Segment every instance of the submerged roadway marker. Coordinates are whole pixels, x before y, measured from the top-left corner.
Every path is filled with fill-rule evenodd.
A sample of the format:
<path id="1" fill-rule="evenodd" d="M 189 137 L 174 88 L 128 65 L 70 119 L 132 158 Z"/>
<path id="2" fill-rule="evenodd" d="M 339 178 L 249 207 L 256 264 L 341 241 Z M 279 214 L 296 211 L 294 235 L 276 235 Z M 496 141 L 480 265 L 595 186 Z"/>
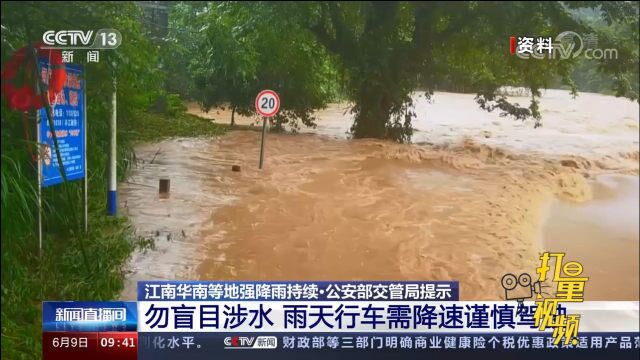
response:
<path id="1" fill-rule="evenodd" d="M 264 155 L 264 147 L 266 135 L 268 118 L 275 116 L 278 112 L 280 105 L 280 100 L 278 96 L 274 91 L 270 90 L 262 90 L 257 96 L 255 102 L 255 106 L 257 113 L 263 116 L 263 128 L 261 140 L 260 156 L 259 165 L 259 169 L 263 169 Z"/>

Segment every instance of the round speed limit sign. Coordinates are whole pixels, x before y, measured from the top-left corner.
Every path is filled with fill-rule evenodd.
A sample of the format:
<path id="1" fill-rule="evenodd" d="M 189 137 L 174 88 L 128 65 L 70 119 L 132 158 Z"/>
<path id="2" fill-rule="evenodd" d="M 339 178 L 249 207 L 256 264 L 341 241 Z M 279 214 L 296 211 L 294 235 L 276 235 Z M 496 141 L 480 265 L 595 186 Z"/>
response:
<path id="1" fill-rule="evenodd" d="M 257 96 L 255 102 L 255 107 L 257 112 L 262 116 L 267 117 L 271 117 L 276 115 L 279 109 L 280 105 L 280 100 L 278 96 L 274 91 L 270 90 L 262 90 Z"/>

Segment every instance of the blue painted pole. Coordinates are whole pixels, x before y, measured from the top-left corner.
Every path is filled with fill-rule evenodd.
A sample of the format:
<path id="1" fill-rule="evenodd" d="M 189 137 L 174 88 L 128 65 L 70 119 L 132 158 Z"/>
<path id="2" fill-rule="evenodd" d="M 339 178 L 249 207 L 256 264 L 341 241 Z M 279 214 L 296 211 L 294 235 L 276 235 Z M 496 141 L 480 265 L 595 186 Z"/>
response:
<path id="1" fill-rule="evenodd" d="M 110 125 L 110 146 L 109 169 L 108 188 L 107 207 L 108 215 L 113 216 L 117 215 L 117 143 L 116 139 L 117 109 L 116 94 L 117 96 L 116 85 L 116 80 L 114 76 L 113 84 L 112 103 L 112 111 Z"/>

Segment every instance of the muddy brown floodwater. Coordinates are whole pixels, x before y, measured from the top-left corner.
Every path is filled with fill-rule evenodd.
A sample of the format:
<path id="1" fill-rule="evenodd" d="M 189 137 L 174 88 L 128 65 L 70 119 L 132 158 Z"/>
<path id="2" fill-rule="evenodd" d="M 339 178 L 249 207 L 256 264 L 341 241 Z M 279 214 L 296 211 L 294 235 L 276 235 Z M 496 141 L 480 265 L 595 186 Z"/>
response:
<path id="1" fill-rule="evenodd" d="M 546 130 L 553 140 L 541 149 L 544 138 L 535 129 L 493 124 L 488 131 L 461 118 L 459 125 L 449 119 L 431 119 L 430 129 L 446 123 L 442 142 L 425 135 L 419 144 L 405 145 L 375 140 L 344 140 L 344 103 L 318 112 L 319 125 L 314 134 L 268 134 L 265 169 L 258 171 L 259 131 L 234 131 L 216 139 L 175 139 L 136 147 L 138 165 L 128 182 L 121 184 L 123 210 L 131 216 L 139 235 L 154 239 L 155 248 L 134 253 L 123 299 L 134 297 L 136 279 L 278 280 L 460 280 L 462 299 L 501 299 L 500 277 L 505 273 L 535 272 L 538 254 L 544 250 L 566 251 L 568 257 L 585 260 L 585 269 L 598 267 L 592 260 L 602 245 L 614 240 L 602 235 L 575 245 L 584 235 L 582 227 L 556 229 L 558 222 L 549 221 L 549 214 L 567 214 L 585 203 L 602 210 L 598 202 L 603 196 L 598 187 L 609 175 L 637 179 L 638 167 L 637 138 L 638 108 L 615 116 L 608 128 L 601 117 L 586 126 L 582 115 L 571 115 L 578 125 L 571 128 L 571 120 L 563 120 L 565 142 L 554 145 L 564 134 L 553 127 Z M 629 291 L 606 293 L 607 283 L 600 280 L 627 271 L 627 281 L 638 283 L 637 251 L 639 235 L 623 225 L 624 241 L 607 247 L 609 252 L 627 262 L 600 264 L 601 275 L 594 275 L 592 299 L 639 299 Z M 620 211 L 638 204 L 638 194 L 613 189 L 627 200 L 617 203 Z M 156 186 L 160 177 L 171 178 L 171 195 L 159 199 Z M 599 212 L 587 212 L 577 216 L 582 221 L 600 221 Z M 442 102 L 458 103 L 461 94 L 438 94 Z M 617 136 L 619 141 L 606 148 L 602 137 Z M 467 105 L 470 118 L 477 114 L 471 96 Z M 550 114 L 561 102 L 552 98 L 546 111 Z M 483 114 L 479 121 L 511 121 L 500 117 L 488 118 Z M 242 172 L 231 172 L 231 165 L 241 165 Z M 617 228 L 615 217 L 604 227 Z M 589 131 L 596 132 L 589 147 Z M 418 103 L 419 110 L 433 105 Z M 217 118 L 222 110 L 208 114 Z M 464 134 L 459 139 L 456 130 Z"/>
<path id="2" fill-rule="evenodd" d="M 586 292 L 591 299 L 605 300 L 612 298 L 618 300 L 638 300 L 640 296 L 637 275 L 640 271 L 639 242 L 639 210 L 638 203 L 640 183 L 637 176 L 611 175 L 603 175 L 593 182 L 593 200 L 577 204 L 569 202 L 555 201 L 551 206 L 544 227 L 544 247 L 550 250 L 565 252 L 580 260 L 585 268 L 585 274 L 589 279 Z"/>

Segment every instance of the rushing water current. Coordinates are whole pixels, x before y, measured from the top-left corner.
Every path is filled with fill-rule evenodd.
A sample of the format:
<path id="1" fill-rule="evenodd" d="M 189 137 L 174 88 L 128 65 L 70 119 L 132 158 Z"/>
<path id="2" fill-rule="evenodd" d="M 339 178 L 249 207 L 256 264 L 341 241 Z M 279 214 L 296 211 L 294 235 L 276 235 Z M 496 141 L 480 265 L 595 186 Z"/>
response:
<path id="1" fill-rule="evenodd" d="M 564 91 L 548 91 L 541 101 L 544 126 L 535 130 L 530 122 L 520 122 L 479 110 L 469 94 L 436 93 L 432 103 L 416 94 L 416 129 L 413 146 L 374 140 L 346 140 L 352 117 L 346 104 L 334 104 L 316 114 L 318 126 L 298 134 L 268 134 L 264 171 L 257 170 L 260 135 L 258 131 L 234 131 L 215 139 L 174 139 L 136 147 L 137 164 L 128 180 L 120 185 L 122 211 L 130 216 L 138 234 L 154 246 L 133 254 L 123 298 L 133 298 L 136 279 L 343 280 L 370 279 L 419 280 L 460 280 L 463 299 L 500 299 L 499 278 L 506 272 L 534 272 L 540 250 L 567 251 L 567 256 L 583 262 L 590 277 L 586 298 L 619 300 L 638 299 L 638 103 L 606 96 L 586 93 L 574 100 Z M 189 111 L 228 124 L 229 110 L 214 110 L 206 114 L 193 107 Z M 171 179 L 171 194 L 160 198 L 157 191 L 159 178 Z M 254 124 L 256 119 L 236 116 L 237 124 Z M 240 165 L 241 172 L 231 171 L 231 165 Z M 516 98 L 523 105 L 527 98 Z"/>

